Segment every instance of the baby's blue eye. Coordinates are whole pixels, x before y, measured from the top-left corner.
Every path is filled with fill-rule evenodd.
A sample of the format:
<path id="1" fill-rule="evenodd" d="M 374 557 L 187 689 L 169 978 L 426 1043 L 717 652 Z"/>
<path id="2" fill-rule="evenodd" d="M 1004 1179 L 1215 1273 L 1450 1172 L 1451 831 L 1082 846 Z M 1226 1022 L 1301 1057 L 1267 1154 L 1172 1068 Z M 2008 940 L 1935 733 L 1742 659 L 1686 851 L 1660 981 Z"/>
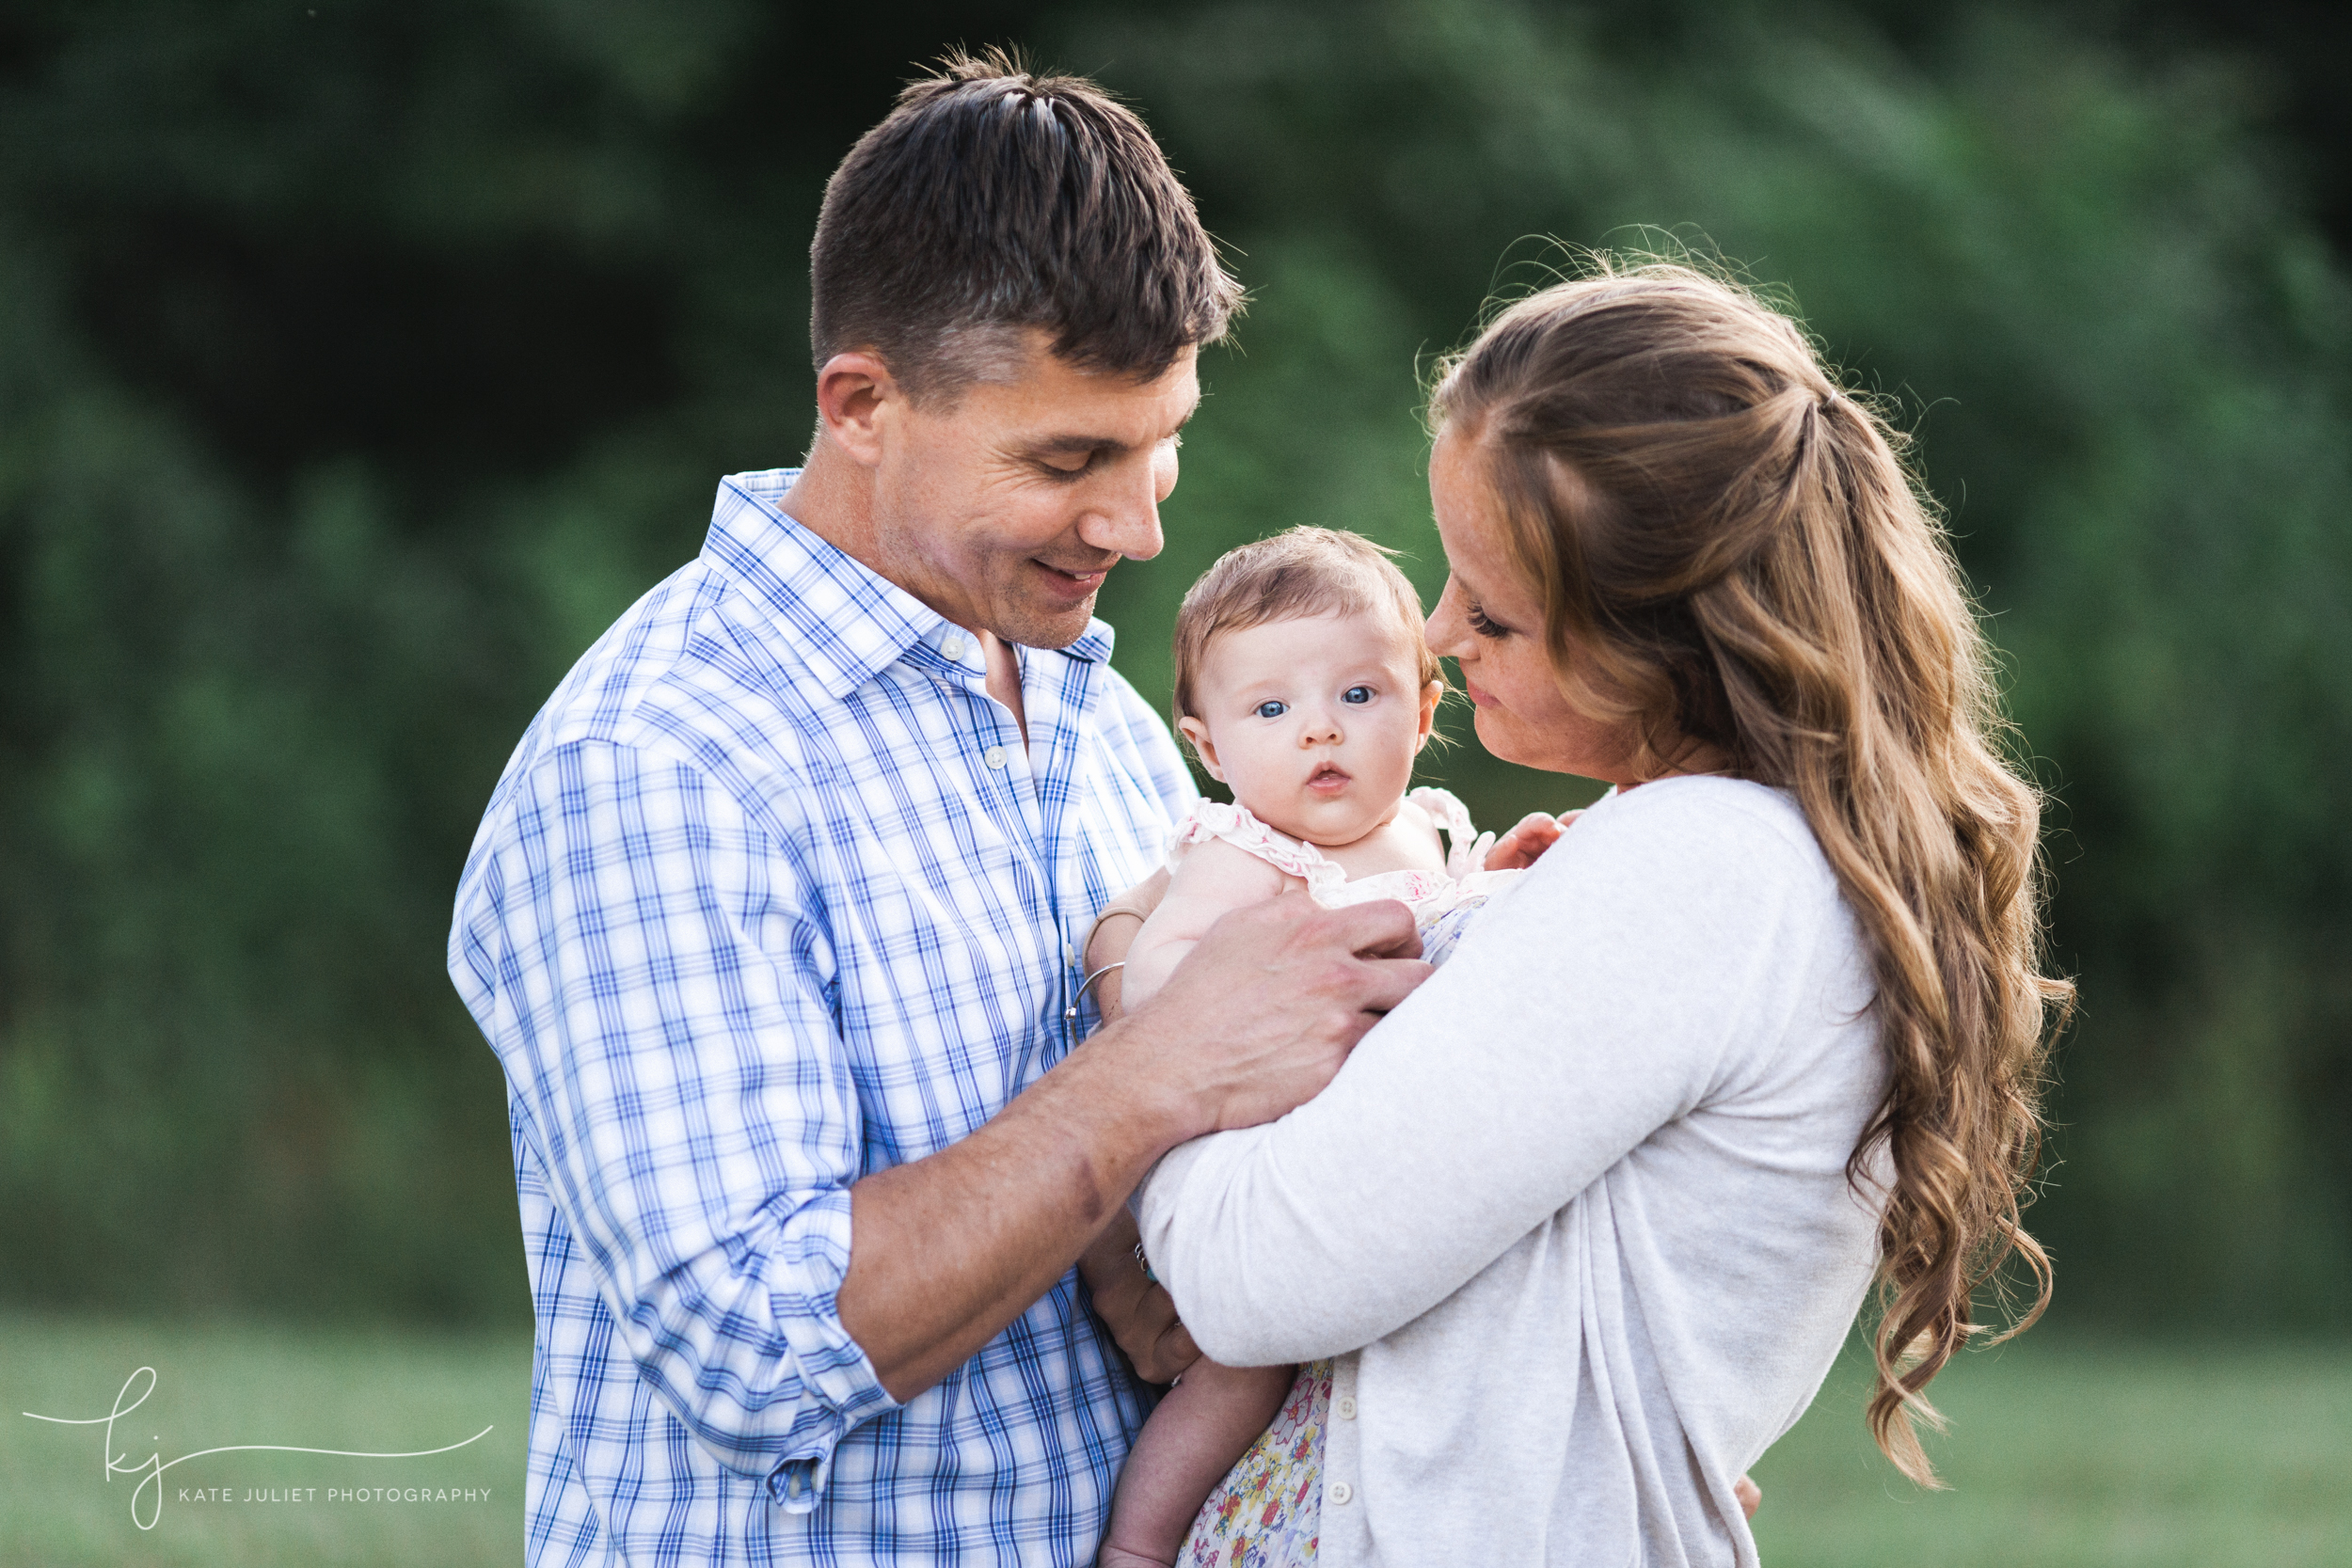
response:
<path id="1" fill-rule="evenodd" d="M 1269 700 L 1261 704 L 1253 710 L 1256 716 L 1264 719 L 1273 719 L 1278 718 L 1287 711 L 1287 705 L 1278 700 Z"/>
<path id="2" fill-rule="evenodd" d="M 1360 705 L 1373 700 L 1374 692 L 1372 688 L 1360 685 L 1352 687 L 1343 693 L 1343 701 L 1348 704 Z"/>

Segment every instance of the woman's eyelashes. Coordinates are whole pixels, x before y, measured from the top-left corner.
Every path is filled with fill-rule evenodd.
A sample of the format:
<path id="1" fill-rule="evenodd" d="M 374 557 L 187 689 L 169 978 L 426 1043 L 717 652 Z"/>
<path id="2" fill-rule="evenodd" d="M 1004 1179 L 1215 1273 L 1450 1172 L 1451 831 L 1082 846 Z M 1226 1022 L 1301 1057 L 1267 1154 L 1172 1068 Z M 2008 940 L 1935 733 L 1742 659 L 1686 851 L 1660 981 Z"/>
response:
<path id="1" fill-rule="evenodd" d="M 1511 629 L 1490 619 L 1475 602 L 1466 602 L 1465 615 L 1468 624 L 1474 634 L 1486 639 L 1501 639 L 1511 635 Z"/>

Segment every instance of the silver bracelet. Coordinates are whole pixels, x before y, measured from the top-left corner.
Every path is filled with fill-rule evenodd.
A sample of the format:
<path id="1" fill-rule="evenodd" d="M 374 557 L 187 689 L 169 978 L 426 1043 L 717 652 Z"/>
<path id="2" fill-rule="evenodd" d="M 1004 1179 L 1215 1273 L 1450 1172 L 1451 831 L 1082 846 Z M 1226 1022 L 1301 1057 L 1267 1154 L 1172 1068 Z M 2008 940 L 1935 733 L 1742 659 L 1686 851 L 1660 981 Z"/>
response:
<path id="1" fill-rule="evenodd" d="M 1104 975 L 1125 967 L 1124 960 L 1103 966 L 1085 978 L 1065 1012 L 1065 1020 L 1074 1021 L 1078 1013 L 1078 1005 L 1082 1001 L 1087 990 Z"/>

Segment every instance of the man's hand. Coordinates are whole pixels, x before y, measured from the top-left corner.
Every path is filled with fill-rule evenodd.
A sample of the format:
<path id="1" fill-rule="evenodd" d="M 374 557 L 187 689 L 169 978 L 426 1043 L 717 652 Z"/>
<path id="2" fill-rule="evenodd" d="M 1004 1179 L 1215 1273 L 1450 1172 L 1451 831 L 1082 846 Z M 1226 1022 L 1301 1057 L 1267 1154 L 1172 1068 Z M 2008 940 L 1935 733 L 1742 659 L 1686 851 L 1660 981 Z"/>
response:
<path id="1" fill-rule="evenodd" d="M 1326 911 L 1296 890 L 1221 917 L 1151 1000 L 1118 1024 L 1121 1047 L 1145 1083 L 1183 1096 L 1189 1113 L 1187 1137 L 1271 1121 L 1311 1098 L 1334 1076 L 1362 1035 L 1428 976 L 1411 912 L 1404 904 L 1384 900 Z"/>
<path id="2" fill-rule="evenodd" d="M 1123 1209 L 1079 1260 L 1095 1309 L 1141 1379 L 1160 1385 L 1172 1384 L 1200 1354 L 1181 1322 L 1167 1290 L 1148 1278 L 1134 1254 L 1139 1237 L 1133 1215 Z"/>
<path id="3" fill-rule="evenodd" d="M 1523 869 L 1533 865 L 1559 838 L 1581 813 L 1573 811 L 1556 816 L 1539 812 L 1529 815 L 1492 846 L 1482 868 L 1491 871 Z"/>
<path id="4" fill-rule="evenodd" d="M 1224 916 L 1147 1005 L 1097 1033 L 971 1136 L 915 1162 L 871 1174 L 850 1187 L 853 1248 L 838 1297 L 841 1319 L 895 1400 L 910 1400 L 968 1359 L 1054 1284 L 1122 1213 L 1126 1196 L 1168 1148 L 1208 1132 L 1269 1121 L 1315 1095 L 1333 1076 L 1361 1036 L 1427 976 L 1409 910 L 1386 901 L 1326 911 L 1300 892 Z M 1157 1350 L 1161 1328 L 1142 1358 L 1162 1370 L 1189 1339 Z M 1121 1336 L 1141 1341 L 1145 1317 Z"/>

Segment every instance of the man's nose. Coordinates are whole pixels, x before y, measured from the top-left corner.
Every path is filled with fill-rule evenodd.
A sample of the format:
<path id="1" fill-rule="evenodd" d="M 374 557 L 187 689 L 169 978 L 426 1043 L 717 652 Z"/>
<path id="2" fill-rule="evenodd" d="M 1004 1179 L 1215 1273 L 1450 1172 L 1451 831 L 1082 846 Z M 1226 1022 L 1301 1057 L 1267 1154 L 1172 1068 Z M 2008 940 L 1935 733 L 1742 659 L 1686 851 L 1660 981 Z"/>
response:
<path id="1" fill-rule="evenodd" d="M 1158 504 L 1166 493 L 1147 467 L 1140 475 L 1102 499 L 1080 524 L 1080 536 L 1092 547 L 1139 561 L 1158 555 L 1165 544 L 1158 515 Z"/>

